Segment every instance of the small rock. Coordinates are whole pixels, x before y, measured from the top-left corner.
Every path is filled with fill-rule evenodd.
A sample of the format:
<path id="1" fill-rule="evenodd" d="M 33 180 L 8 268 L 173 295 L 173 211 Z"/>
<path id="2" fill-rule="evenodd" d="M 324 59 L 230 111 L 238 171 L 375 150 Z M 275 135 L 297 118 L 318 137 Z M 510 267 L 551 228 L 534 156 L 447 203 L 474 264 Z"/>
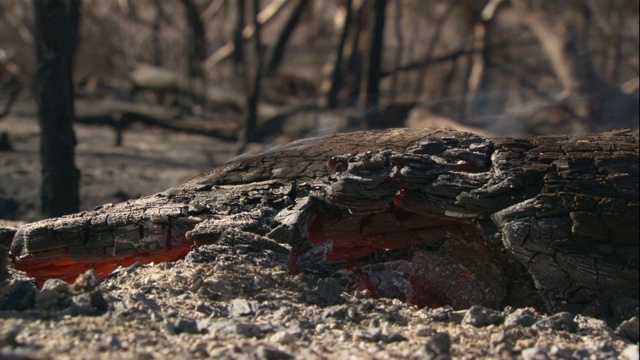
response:
<path id="1" fill-rule="evenodd" d="M 11 243 L 15 230 L 14 228 L 7 228 L 0 225 L 0 286 L 4 285 L 5 281 L 9 281 L 8 280 L 10 276 L 8 268 L 8 263 L 9 261 L 7 251 L 4 242 L 7 242 L 7 245 Z"/>
<path id="2" fill-rule="evenodd" d="M 421 337 L 427 337 L 432 335 L 434 331 L 430 326 L 422 325 L 415 331 L 415 335 Z"/>
<path id="3" fill-rule="evenodd" d="M 19 326 L 15 325 L 7 329 L 3 329 L 0 333 L 0 348 L 7 346 L 17 346 L 18 344 L 16 340 L 17 337 L 20 333 L 22 329 Z"/>
<path id="4" fill-rule="evenodd" d="M 615 334 L 619 336 L 632 342 L 636 342 L 637 343 L 640 339 L 640 322 L 638 316 L 631 317 L 632 318 L 622 322 L 615 330 Z"/>
<path id="5" fill-rule="evenodd" d="M 43 285 L 42 290 L 35 296 L 35 306 L 40 309 L 49 311 L 53 311 L 68 307 L 71 303 L 71 296 L 69 284 L 59 279 L 48 279 Z"/>
<path id="6" fill-rule="evenodd" d="M 6 287 L 0 295 L 0 310 L 25 310 L 33 308 L 35 305 L 35 301 L 38 291 L 37 283 L 32 279 L 27 278 L 25 279 L 12 279 L 9 284 L 5 285 Z"/>
<path id="7" fill-rule="evenodd" d="M 95 290 L 78 294 L 71 297 L 71 305 L 67 308 L 62 311 L 66 312 L 70 315 L 97 315 L 107 310 L 108 308 L 108 304 L 99 290 Z"/>
<path id="8" fill-rule="evenodd" d="M 382 334 L 382 330 L 378 327 L 371 327 L 363 331 L 358 329 L 354 334 L 354 337 L 370 342 L 376 342 L 382 340 L 383 336 Z"/>
<path id="9" fill-rule="evenodd" d="M 577 331 L 578 327 L 571 314 L 567 312 L 562 312 L 546 317 L 536 322 L 533 326 L 534 329 L 539 330 L 545 330 L 558 331 L 562 330 L 573 333 Z"/>
<path id="10" fill-rule="evenodd" d="M 493 355 L 497 358 L 504 359 L 508 359 L 515 358 L 515 353 L 513 347 L 508 343 L 502 343 L 497 346 L 493 352 Z"/>
<path id="11" fill-rule="evenodd" d="M 229 310 L 231 317 L 237 317 L 250 315 L 254 313 L 254 307 L 252 303 L 245 299 L 233 299 L 230 304 Z"/>
<path id="12" fill-rule="evenodd" d="M 573 320 L 578 324 L 579 330 L 585 330 L 593 332 L 604 333 L 608 334 L 610 336 L 614 334 L 614 332 L 608 325 L 606 321 L 599 319 L 582 315 L 584 314 L 578 314 Z"/>
<path id="13" fill-rule="evenodd" d="M 461 324 L 463 319 L 467 312 L 466 310 L 460 310 L 458 311 L 454 311 L 449 314 L 449 322 L 457 324 Z"/>
<path id="14" fill-rule="evenodd" d="M 98 348 L 101 351 L 111 351 L 118 350 L 122 348 L 122 344 L 118 337 L 117 336 L 112 334 L 113 335 L 103 336 L 101 339 L 100 344 Z"/>
<path id="15" fill-rule="evenodd" d="M 596 340 L 590 342 L 586 344 L 586 349 L 592 354 L 597 354 L 599 358 L 606 359 L 613 359 L 617 357 L 617 352 L 614 347 L 611 341 L 609 341 L 598 339 L 594 339 Z"/>
<path id="16" fill-rule="evenodd" d="M 293 343 L 296 341 L 296 337 L 291 333 L 290 332 L 285 330 L 286 331 L 280 331 L 274 334 L 270 337 L 270 341 L 275 343 L 282 344 L 284 345 Z"/>
<path id="17" fill-rule="evenodd" d="M 184 333 L 195 334 L 200 333 L 200 330 L 197 321 L 192 319 L 181 318 L 174 322 L 174 328 L 177 333 Z"/>
<path id="18" fill-rule="evenodd" d="M 205 314 L 207 314 L 211 312 L 212 308 L 206 304 L 202 302 L 198 302 L 195 308 L 195 311 Z"/>
<path id="19" fill-rule="evenodd" d="M 277 349 L 273 349 L 265 346 L 259 346 L 253 353 L 254 357 L 258 360 L 287 360 L 295 358 L 290 354 L 286 352 Z"/>
<path id="20" fill-rule="evenodd" d="M 286 307 L 283 307 L 273 312 L 273 315 L 272 315 L 275 320 L 282 321 L 288 317 L 292 312 L 290 308 Z"/>
<path id="21" fill-rule="evenodd" d="M 490 325 L 498 325 L 504 322 L 504 315 L 499 311 L 491 309 L 476 305 L 472 307 L 467 311 L 462 320 L 462 324 L 472 325 L 476 327 L 484 327 Z"/>
<path id="22" fill-rule="evenodd" d="M 454 311 L 453 310 L 450 306 L 447 306 L 443 307 L 437 308 L 432 311 L 430 315 L 431 320 L 438 322 L 449 322 L 449 314 Z"/>
<path id="23" fill-rule="evenodd" d="M 397 324 L 403 326 L 409 325 L 408 324 L 408 320 L 398 312 L 396 311 L 394 311 L 389 314 L 391 319 Z"/>
<path id="24" fill-rule="evenodd" d="M 319 279 L 311 292 L 307 298 L 306 301 L 323 307 L 330 306 L 336 304 L 340 300 L 343 289 L 342 285 L 340 285 L 339 280 L 329 277 L 330 278 Z"/>
<path id="25" fill-rule="evenodd" d="M 521 355 L 523 360 L 547 360 L 550 358 L 549 357 L 546 352 L 542 349 L 535 347 L 531 348 L 529 348 L 522 351 Z"/>
<path id="26" fill-rule="evenodd" d="M 638 345 L 632 344 L 633 345 L 628 345 L 622 352 L 620 355 L 619 359 L 624 360 L 638 360 L 640 356 L 639 355 L 639 349 Z"/>
<path id="27" fill-rule="evenodd" d="M 354 306 L 345 304 L 343 305 L 333 306 L 325 309 L 322 315 L 323 320 L 331 317 L 340 320 L 344 320 L 357 321 L 360 317 L 357 310 Z"/>
<path id="28" fill-rule="evenodd" d="M 505 320 L 505 326 L 514 326 L 519 325 L 525 327 L 529 327 L 533 325 L 536 321 L 536 316 L 534 308 L 521 308 L 517 309 L 508 315 Z"/>
<path id="29" fill-rule="evenodd" d="M 386 336 L 383 332 L 383 342 L 387 343 L 391 343 L 405 341 L 408 339 L 401 334 L 402 333 L 396 332 L 392 332 L 394 333 L 386 334 Z"/>
<path id="30" fill-rule="evenodd" d="M 101 281 L 95 269 L 90 269 L 81 274 L 73 283 L 70 288 L 72 293 L 87 292 L 92 291 L 98 288 Z"/>
<path id="31" fill-rule="evenodd" d="M 371 327 L 364 331 L 358 329 L 354 334 L 354 337 L 370 342 L 376 342 L 381 341 L 385 343 L 390 343 L 404 341 L 408 339 L 398 332 L 387 333 L 383 332 L 381 328 L 377 327 Z"/>
<path id="32" fill-rule="evenodd" d="M 448 355 L 451 350 L 451 339 L 447 333 L 435 333 L 424 345 L 424 349 L 426 353 L 432 356 L 436 357 L 442 355 Z"/>
<path id="33" fill-rule="evenodd" d="M 570 349 L 562 348 L 556 345 L 553 345 L 550 350 L 548 354 L 551 358 L 556 359 L 570 359 L 577 358 L 574 354 Z"/>
<path id="34" fill-rule="evenodd" d="M 254 337 L 259 337 L 261 334 L 260 327 L 254 324 L 248 323 L 237 323 L 233 328 L 235 333 L 242 336 L 247 338 Z"/>
<path id="35" fill-rule="evenodd" d="M 459 324 L 461 323 L 467 311 L 463 310 L 455 311 L 450 305 L 435 309 L 430 315 L 430 317 L 433 321 L 442 322 L 449 322 Z"/>

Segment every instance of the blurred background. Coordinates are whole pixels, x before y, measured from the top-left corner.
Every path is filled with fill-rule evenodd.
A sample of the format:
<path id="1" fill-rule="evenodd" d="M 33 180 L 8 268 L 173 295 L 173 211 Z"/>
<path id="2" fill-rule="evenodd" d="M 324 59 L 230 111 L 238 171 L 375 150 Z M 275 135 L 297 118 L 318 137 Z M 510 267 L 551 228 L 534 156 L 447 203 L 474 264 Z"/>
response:
<path id="1" fill-rule="evenodd" d="M 395 127 L 447 127 L 490 136 L 511 136 L 595 132 L 619 128 L 638 129 L 639 93 L 639 1 L 629 0 L 251 0 L 0 0 L 0 219 L 29 220 L 69 213 L 164 190 L 232 157 L 301 138 L 342 131 Z"/>

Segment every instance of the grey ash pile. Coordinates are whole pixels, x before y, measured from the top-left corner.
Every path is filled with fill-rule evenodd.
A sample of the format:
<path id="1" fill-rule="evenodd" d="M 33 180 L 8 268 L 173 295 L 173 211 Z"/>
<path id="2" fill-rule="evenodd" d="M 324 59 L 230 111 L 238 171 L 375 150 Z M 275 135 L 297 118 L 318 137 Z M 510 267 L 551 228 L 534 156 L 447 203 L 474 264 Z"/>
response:
<path id="1" fill-rule="evenodd" d="M 177 358 L 268 359 L 445 359 L 451 358 L 594 359 L 638 359 L 638 317 L 631 317 L 615 328 L 602 320 L 568 313 L 541 314 L 530 308 L 496 310 L 475 306 L 466 310 L 455 310 L 451 308 L 423 309 L 392 299 L 372 299 L 366 291 L 352 289 L 350 271 L 341 271 L 328 278 L 305 274 L 289 275 L 289 256 L 287 248 L 257 236 L 251 239 L 233 239 L 193 250 L 184 261 L 123 268 L 101 282 L 90 270 L 72 284 L 50 279 L 39 292 L 34 281 L 10 268 L 9 279 L 0 290 L 4 307 L 0 314 L 0 358 L 23 359 L 67 358 L 82 359 L 152 359 Z"/>

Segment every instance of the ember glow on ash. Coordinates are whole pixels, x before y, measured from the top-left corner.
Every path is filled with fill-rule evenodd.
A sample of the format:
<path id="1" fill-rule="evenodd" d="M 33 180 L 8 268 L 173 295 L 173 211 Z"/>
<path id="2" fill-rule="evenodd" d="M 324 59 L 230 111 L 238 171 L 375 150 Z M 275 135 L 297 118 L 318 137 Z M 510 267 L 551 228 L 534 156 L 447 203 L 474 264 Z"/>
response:
<path id="1" fill-rule="evenodd" d="M 298 268 L 298 261 L 314 251 L 318 253 L 306 268 L 312 270 L 315 265 L 331 264 L 353 271 L 360 278 L 360 287 L 369 289 L 374 296 L 396 298 L 422 306 L 441 306 L 447 304 L 460 307 L 476 304 L 499 306 L 505 292 L 500 281 L 502 274 L 492 264 L 491 252 L 484 243 L 480 230 L 473 223 L 454 218 L 433 214 L 415 214 L 390 204 L 386 211 L 366 214 L 354 214 L 343 209 L 327 206 L 316 209 L 314 218 L 308 229 L 309 238 L 314 247 L 306 252 L 292 254 L 292 271 Z M 144 252 L 117 257 L 97 256 L 74 260 L 67 249 L 49 254 L 43 252 L 28 256 L 14 258 L 15 267 L 36 278 L 41 285 L 47 278 L 58 278 L 71 282 L 86 270 L 94 268 L 100 277 L 105 277 L 118 268 L 130 266 L 136 263 L 171 262 L 184 258 L 193 246 L 214 242 L 221 234 L 205 239 L 194 238 L 186 234 L 167 234 L 166 245 L 156 251 Z"/>

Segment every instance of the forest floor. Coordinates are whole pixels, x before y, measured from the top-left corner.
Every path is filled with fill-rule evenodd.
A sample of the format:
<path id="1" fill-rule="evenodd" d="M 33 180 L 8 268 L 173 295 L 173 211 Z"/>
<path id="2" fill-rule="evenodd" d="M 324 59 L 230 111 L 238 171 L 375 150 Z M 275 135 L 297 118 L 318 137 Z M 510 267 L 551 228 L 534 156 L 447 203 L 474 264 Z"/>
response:
<path id="1" fill-rule="evenodd" d="M 448 308 L 422 309 L 391 299 L 371 299 L 364 290 L 351 289 L 348 285 L 351 274 L 341 271 L 333 277 L 321 278 L 311 275 L 288 275 L 288 257 L 276 253 L 242 251 L 220 244 L 191 252 L 186 259 L 175 263 L 153 264 L 122 269 L 100 282 L 90 272 L 71 285 L 56 281 L 48 282 L 41 291 L 36 290 L 31 279 L 12 270 L 9 282 L 0 285 L 0 359 L 152 359 L 175 358 L 308 359 L 439 359 L 454 358 L 591 359 L 638 358 L 638 319 L 634 317 L 616 329 L 601 320 L 567 313 L 543 314 L 530 308 L 495 311 L 478 307 L 457 311 Z M 82 211 L 102 204 L 150 194 L 178 185 L 208 168 L 229 159 L 233 144 L 202 136 L 180 134 L 163 130 L 135 127 L 125 132 L 123 146 L 114 147 L 115 133 L 108 127 L 77 125 L 77 164 L 82 173 L 81 187 Z M 42 218 L 38 212 L 40 175 L 37 120 L 29 117 L 9 117 L 0 121 L 0 130 L 9 133 L 14 150 L 0 153 L 0 218 L 30 222 Z"/>

